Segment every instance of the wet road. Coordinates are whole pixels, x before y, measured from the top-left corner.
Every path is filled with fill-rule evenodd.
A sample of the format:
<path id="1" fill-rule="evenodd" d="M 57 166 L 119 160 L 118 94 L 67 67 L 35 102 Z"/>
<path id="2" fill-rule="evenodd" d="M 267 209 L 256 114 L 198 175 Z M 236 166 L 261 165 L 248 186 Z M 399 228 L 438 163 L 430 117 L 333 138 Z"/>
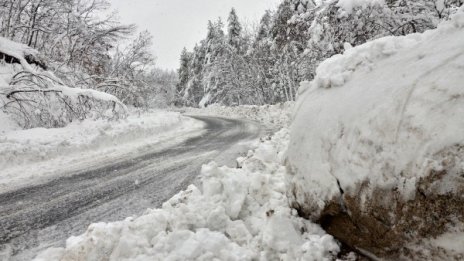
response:
<path id="1" fill-rule="evenodd" d="M 195 118 L 204 122 L 206 131 L 201 134 L 195 134 L 183 143 L 157 151 L 151 151 L 132 157 L 77 172 L 67 174 L 43 184 L 23 188 L 0 195 L 0 259 L 29 260 L 40 251 L 47 247 L 62 246 L 68 236 L 82 234 L 90 223 L 103 221 L 116 221 L 129 216 L 140 215 L 148 208 L 158 207 L 165 201 L 195 181 L 202 164 L 214 160 L 224 163 L 233 161 L 239 152 L 247 151 L 247 145 L 237 146 L 237 144 L 257 138 L 261 130 L 258 125 L 248 121 L 244 121 L 212 117 L 195 116 Z"/>

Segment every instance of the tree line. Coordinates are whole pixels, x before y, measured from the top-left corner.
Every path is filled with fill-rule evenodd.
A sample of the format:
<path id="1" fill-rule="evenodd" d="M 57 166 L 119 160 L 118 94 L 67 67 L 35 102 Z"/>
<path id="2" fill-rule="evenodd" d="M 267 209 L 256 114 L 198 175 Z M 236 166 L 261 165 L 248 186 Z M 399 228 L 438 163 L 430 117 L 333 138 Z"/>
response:
<path id="1" fill-rule="evenodd" d="M 346 46 L 356 46 L 377 38 L 391 35 L 398 36 L 421 32 L 430 29 L 436 28 L 440 21 L 447 19 L 463 4 L 463 0 L 419 0 L 415 1 L 401 0 L 372 1 L 356 7 L 352 10 L 345 10 L 338 0 L 313 1 L 309 0 L 283 0 L 275 10 L 268 10 L 262 17 L 258 26 L 253 27 L 241 25 L 236 11 L 232 9 L 227 20 L 226 30 L 221 19 L 208 22 L 206 38 L 200 41 L 191 51 L 184 49 L 181 54 L 176 93 L 176 105 L 203 107 L 215 103 L 231 106 L 245 104 L 272 104 L 296 100 L 299 82 L 313 80 L 318 63 L 332 56 L 343 52 Z"/>

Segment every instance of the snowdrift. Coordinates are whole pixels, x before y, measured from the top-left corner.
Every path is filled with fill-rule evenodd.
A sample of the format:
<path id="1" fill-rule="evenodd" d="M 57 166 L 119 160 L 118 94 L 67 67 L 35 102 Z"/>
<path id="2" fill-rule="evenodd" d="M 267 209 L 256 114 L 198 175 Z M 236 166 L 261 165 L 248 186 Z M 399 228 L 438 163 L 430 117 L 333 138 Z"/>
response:
<path id="1" fill-rule="evenodd" d="M 430 254 L 439 259 L 463 257 L 462 253 L 430 246 L 425 250 L 411 246 L 422 240 L 439 236 L 448 231 L 453 231 L 464 219 L 464 88 L 464 15 L 462 10 L 449 21 L 442 24 L 435 30 L 403 37 L 389 37 L 376 40 L 355 48 L 346 45 L 346 53 L 329 58 L 318 67 L 316 78 L 310 83 L 302 83 L 293 118 L 287 164 L 289 170 L 288 183 L 288 194 L 293 206 L 298 209 L 301 215 L 321 223 L 326 230 L 347 244 L 382 257 L 396 258 L 400 255 L 419 259 Z M 403 249 L 406 244 L 410 250 Z"/>
<path id="2" fill-rule="evenodd" d="M 257 106 L 255 105 L 243 105 L 230 107 L 217 104 L 212 104 L 205 108 L 201 109 L 190 107 L 184 109 L 185 113 L 196 115 L 203 115 L 224 117 L 246 119 L 259 122 L 270 129 L 276 129 L 287 128 L 290 123 L 291 113 L 295 102 L 280 103 L 282 104 Z"/>
<path id="3" fill-rule="evenodd" d="M 219 167 L 215 162 L 202 166 L 201 187 L 191 186 L 168 201 L 160 209 L 148 210 L 146 214 L 136 218 L 129 218 L 120 222 L 92 224 L 85 234 L 67 239 L 65 248 L 49 249 L 39 255 L 35 260 L 181 260 L 310 260 L 316 261 L 333 260 L 339 249 L 338 243 L 317 225 L 299 217 L 288 205 L 288 200 L 285 194 L 285 168 L 282 163 L 288 140 L 288 130 L 284 129 L 273 137 L 263 141 L 255 151 L 250 151 L 247 156 L 239 159 L 240 168 Z"/>
<path id="4" fill-rule="evenodd" d="M 60 173 L 74 169 L 84 168 L 96 163 L 102 164 L 105 160 L 123 157 L 127 154 L 132 155 L 152 146 L 162 146 L 162 142 L 180 142 L 184 139 L 183 134 L 201 131 L 204 123 L 187 117 L 183 117 L 180 113 L 155 110 L 143 113 L 132 110 L 128 117 L 117 121 L 88 119 L 80 122 L 74 122 L 62 128 L 35 128 L 26 130 L 4 128 L 0 125 L 0 183 L 0 191 L 10 190 L 17 186 L 23 186 L 32 182 L 40 183 L 44 179 L 53 178 L 56 172 Z M 8 118 L 0 119 L 1 123 L 8 123 Z M 14 126 L 14 122 L 9 124 Z"/>

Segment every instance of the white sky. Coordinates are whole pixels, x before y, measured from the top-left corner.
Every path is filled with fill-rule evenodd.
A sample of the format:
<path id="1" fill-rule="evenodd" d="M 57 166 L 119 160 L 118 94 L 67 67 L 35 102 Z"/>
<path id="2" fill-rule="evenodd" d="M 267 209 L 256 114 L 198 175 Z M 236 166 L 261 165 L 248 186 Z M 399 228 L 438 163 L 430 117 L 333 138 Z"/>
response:
<path id="1" fill-rule="evenodd" d="M 133 23 L 137 25 L 139 30 L 148 30 L 154 37 L 154 44 L 153 51 L 157 59 L 157 66 L 166 69 L 174 69 L 178 68 L 180 52 L 184 46 L 191 50 L 195 44 L 206 36 L 207 20 L 216 20 L 220 15 L 225 23 L 231 7 L 235 7 L 241 21 L 245 21 L 258 22 L 266 9 L 274 9 L 281 0 L 110 0 L 112 7 L 118 11 L 123 23 Z"/>

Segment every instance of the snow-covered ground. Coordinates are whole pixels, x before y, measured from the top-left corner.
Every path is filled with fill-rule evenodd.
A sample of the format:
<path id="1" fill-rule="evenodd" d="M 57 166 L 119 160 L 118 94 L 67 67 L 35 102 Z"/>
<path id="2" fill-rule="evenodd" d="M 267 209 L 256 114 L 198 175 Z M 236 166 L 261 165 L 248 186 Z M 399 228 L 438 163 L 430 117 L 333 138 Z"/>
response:
<path id="1" fill-rule="evenodd" d="M 46 178 L 53 177 L 55 170 L 61 171 L 90 165 L 94 162 L 100 162 L 104 159 L 119 158 L 128 153 L 133 153 L 155 144 L 160 147 L 161 140 L 165 143 L 182 141 L 184 135 L 198 132 L 203 127 L 202 123 L 191 118 L 183 116 L 176 112 L 156 111 L 149 112 L 133 112 L 127 118 L 116 121 L 100 120 L 87 120 L 72 123 L 63 128 L 37 128 L 25 130 L 20 129 L 7 117 L 0 118 L 2 128 L 0 132 L 0 179 L 0 191 L 31 183 L 35 183 Z"/>
<path id="2" fill-rule="evenodd" d="M 286 195 L 285 176 L 286 170 L 283 165 L 288 139 L 288 131 L 283 129 L 271 138 L 264 139 L 256 150 L 249 152 L 247 156 L 238 159 L 240 168 L 221 167 L 213 162 L 203 166 L 201 177 L 202 183 L 200 187 L 191 186 L 168 201 L 160 209 L 148 210 L 145 215 L 112 223 L 99 223 L 91 225 L 83 235 L 69 238 L 65 248 L 50 249 L 37 256 L 37 260 L 199 260 L 332 260 L 339 250 L 339 244 L 317 225 L 298 217 L 296 211 L 289 208 Z"/>

